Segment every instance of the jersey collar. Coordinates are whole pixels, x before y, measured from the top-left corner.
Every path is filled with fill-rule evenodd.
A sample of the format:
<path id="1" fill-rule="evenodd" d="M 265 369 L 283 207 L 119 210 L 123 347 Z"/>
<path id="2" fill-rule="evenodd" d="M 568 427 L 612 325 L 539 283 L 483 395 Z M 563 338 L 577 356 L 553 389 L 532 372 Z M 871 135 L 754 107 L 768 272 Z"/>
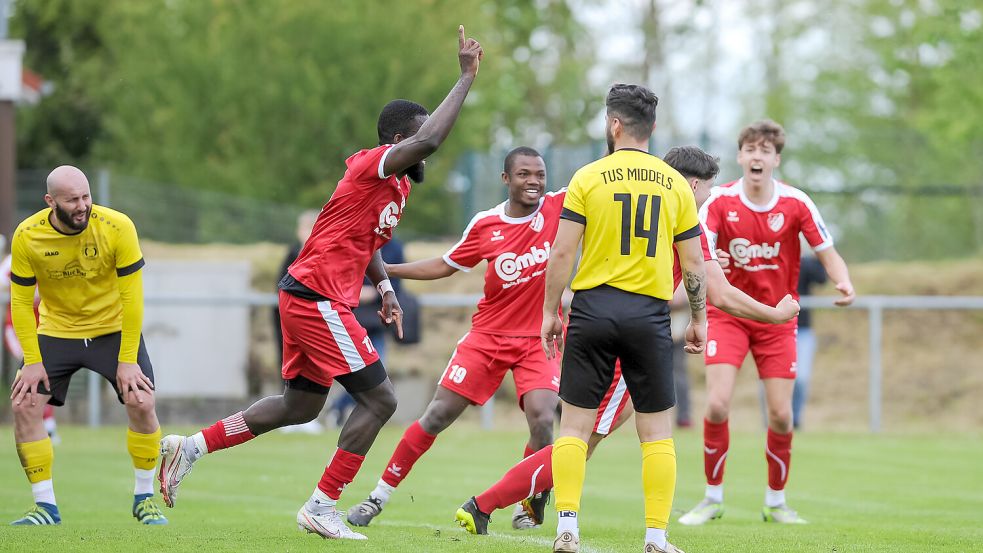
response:
<path id="1" fill-rule="evenodd" d="M 540 211 L 545 201 L 545 195 L 540 199 L 538 208 L 532 213 L 526 216 L 517 218 L 508 216 L 505 211 L 505 207 L 508 201 L 504 202 L 500 205 L 500 217 L 503 222 L 511 224 L 522 224 L 531 221 Z"/>
<path id="2" fill-rule="evenodd" d="M 742 203 L 750 210 L 756 212 L 763 213 L 771 211 L 777 204 L 780 197 L 779 190 L 780 183 L 776 180 L 772 178 L 773 188 L 773 195 L 767 204 L 762 205 L 753 203 L 748 197 L 745 192 L 744 181 L 743 176 L 738 182 L 739 197 Z"/>

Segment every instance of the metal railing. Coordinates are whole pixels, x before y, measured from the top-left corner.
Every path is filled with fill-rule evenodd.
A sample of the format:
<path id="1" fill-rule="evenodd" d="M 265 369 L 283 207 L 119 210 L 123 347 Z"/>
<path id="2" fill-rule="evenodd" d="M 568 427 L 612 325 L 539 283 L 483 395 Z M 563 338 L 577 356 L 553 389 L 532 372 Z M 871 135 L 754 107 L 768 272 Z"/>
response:
<path id="1" fill-rule="evenodd" d="M 865 310 L 868 314 L 868 384 L 869 430 L 874 433 L 881 431 L 883 369 L 882 365 L 883 341 L 883 316 L 885 310 L 983 310 L 983 296 L 861 296 L 850 306 L 844 308 L 835 306 L 833 296 L 805 296 L 800 299 L 801 307 L 811 309 L 840 309 Z M 276 294 L 250 293 L 244 295 L 220 297 L 199 295 L 147 295 L 144 302 L 149 305 L 244 306 L 277 306 Z M 481 294 L 420 294 L 419 299 L 421 307 L 466 308 L 476 306 Z M 89 386 L 89 425 L 97 426 L 101 419 L 98 385 L 101 381 L 96 373 L 90 371 Z M 5 291 L 0 294 L 0 305 L 7 303 L 8 298 Z M 486 421 L 491 417 L 491 406 L 481 416 Z"/>

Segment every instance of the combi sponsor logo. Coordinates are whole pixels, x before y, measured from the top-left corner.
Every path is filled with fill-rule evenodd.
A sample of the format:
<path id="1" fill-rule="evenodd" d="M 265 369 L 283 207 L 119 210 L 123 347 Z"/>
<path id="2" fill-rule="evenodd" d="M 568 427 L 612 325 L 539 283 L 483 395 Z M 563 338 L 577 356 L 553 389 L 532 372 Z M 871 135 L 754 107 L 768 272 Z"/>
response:
<path id="1" fill-rule="evenodd" d="M 765 243 L 759 244 L 753 244 L 748 240 L 744 238 L 733 238 L 729 244 L 729 252 L 736 266 L 752 271 L 768 269 L 778 269 L 778 264 L 761 264 L 749 267 L 747 266 L 751 261 L 759 259 L 770 260 L 779 256 L 781 244 L 778 240 L 772 244 Z"/>
<path id="2" fill-rule="evenodd" d="M 512 252 L 505 252 L 501 254 L 495 259 L 494 266 L 497 275 L 505 282 L 511 283 L 519 279 L 522 271 L 529 267 L 546 263 L 549 258 L 551 245 L 549 241 L 544 241 L 542 249 L 534 245 L 526 252 L 519 254 Z"/>

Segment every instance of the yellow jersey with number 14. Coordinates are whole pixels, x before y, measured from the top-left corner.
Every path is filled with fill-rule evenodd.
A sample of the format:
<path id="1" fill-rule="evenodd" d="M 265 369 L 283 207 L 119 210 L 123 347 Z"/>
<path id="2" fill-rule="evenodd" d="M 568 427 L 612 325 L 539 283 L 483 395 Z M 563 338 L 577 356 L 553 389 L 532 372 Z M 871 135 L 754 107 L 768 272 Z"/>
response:
<path id="1" fill-rule="evenodd" d="M 605 284 L 625 291 L 670 300 L 673 294 L 674 241 L 697 237 L 702 233 L 692 190 L 683 176 L 659 158 L 641 150 L 621 149 L 578 170 L 570 181 L 561 217 L 585 225 L 581 261 L 571 286 L 573 290 L 589 289 Z"/>
<path id="2" fill-rule="evenodd" d="M 61 338 L 92 338 L 122 330 L 122 305 L 117 278 L 137 272 L 144 264 L 135 227 L 131 220 L 121 212 L 93 204 L 88 226 L 82 232 L 70 235 L 63 234 L 51 226 L 52 209 L 46 208 L 25 219 L 15 231 L 12 243 L 11 281 L 22 286 L 37 286 L 41 298 L 38 334 Z"/>

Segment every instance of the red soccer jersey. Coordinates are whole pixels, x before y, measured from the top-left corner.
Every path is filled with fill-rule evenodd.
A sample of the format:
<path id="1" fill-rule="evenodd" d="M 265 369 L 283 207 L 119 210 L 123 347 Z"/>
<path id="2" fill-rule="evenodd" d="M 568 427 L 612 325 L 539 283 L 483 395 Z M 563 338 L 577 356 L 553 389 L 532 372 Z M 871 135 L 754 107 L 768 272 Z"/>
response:
<path id="1" fill-rule="evenodd" d="M 526 217 L 514 218 L 505 215 L 505 202 L 489 210 L 476 214 L 465 230 L 461 239 L 443 257 L 444 261 L 456 269 L 468 271 L 484 259 L 488 261 L 485 277 L 484 294 L 472 319 L 472 331 L 512 336 L 539 336 L 542 324 L 542 309 L 545 292 L 545 273 L 551 249 L 557 230 L 565 196 L 565 190 L 546 194 L 536 212 Z"/>
<path id="2" fill-rule="evenodd" d="M 320 212 L 312 231 L 298 257 L 288 269 L 289 274 L 300 283 L 325 297 L 352 307 L 358 306 L 359 294 L 368 264 L 374 252 L 391 239 L 393 230 L 397 226 L 411 188 L 409 179 L 384 174 L 384 159 L 394 145 L 385 145 L 356 153 L 346 160 L 347 168 L 335 191 Z"/>
<path id="3" fill-rule="evenodd" d="M 705 230 L 700 236 L 700 240 L 704 261 L 715 260 L 716 256 L 712 249 L 709 247 L 707 239 L 707 233 Z M 673 291 L 680 285 L 682 278 L 682 271 L 678 254 L 674 256 L 673 275 Z"/>
<path id="4" fill-rule="evenodd" d="M 732 261 L 728 281 L 763 304 L 776 305 L 787 293 L 798 299 L 797 288 L 800 265 L 800 232 L 816 252 L 833 246 L 833 241 L 815 205 L 804 192 L 778 181 L 774 181 L 775 190 L 772 199 L 765 205 L 754 205 L 746 196 L 742 179 L 716 188 L 699 213 L 711 248 L 719 248 L 729 252 Z"/>

